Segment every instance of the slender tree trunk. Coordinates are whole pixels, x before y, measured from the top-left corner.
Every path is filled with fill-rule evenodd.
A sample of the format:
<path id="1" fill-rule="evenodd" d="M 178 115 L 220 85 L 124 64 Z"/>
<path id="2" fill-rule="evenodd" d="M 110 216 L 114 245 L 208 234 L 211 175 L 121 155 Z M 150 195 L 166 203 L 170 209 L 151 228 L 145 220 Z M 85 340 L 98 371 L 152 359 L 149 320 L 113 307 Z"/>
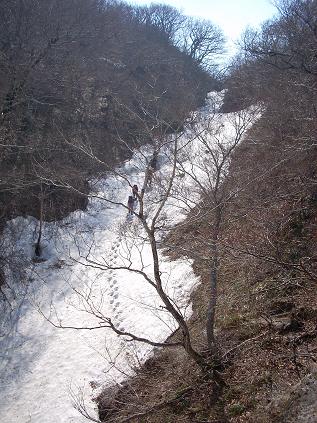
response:
<path id="1" fill-rule="evenodd" d="M 39 227 L 38 238 L 35 247 L 35 255 L 38 257 L 40 257 L 42 252 L 41 249 L 41 241 L 43 225 L 43 217 L 44 199 L 42 185 L 41 186 L 41 191 L 39 199 L 40 201 L 40 212 Z"/>
<path id="2" fill-rule="evenodd" d="M 202 355 L 197 352 L 192 346 L 188 326 L 184 318 L 173 305 L 162 287 L 162 283 L 160 275 L 158 254 L 156 242 L 155 238 L 153 233 L 150 233 L 150 239 L 152 252 L 154 264 L 154 275 L 156 283 L 156 289 L 168 312 L 172 315 L 179 325 L 182 332 L 183 338 L 183 346 L 185 350 L 189 355 L 197 364 L 202 370 L 206 370 L 206 362 Z"/>
<path id="3" fill-rule="evenodd" d="M 212 259 L 210 269 L 209 301 L 207 313 L 206 332 L 207 330 L 207 342 L 209 351 L 211 356 L 217 356 L 217 351 L 214 331 L 215 321 L 215 317 L 217 301 L 218 272 L 219 262 L 219 254 L 218 239 L 220 230 L 220 226 L 222 214 L 221 205 L 217 200 L 216 212 L 215 217 L 215 221 L 213 225 L 212 242 Z"/>
<path id="4" fill-rule="evenodd" d="M 218 272 L 218 248 L 216 243 L 213 248 L 213 256 L 210 271 L 210 294 L 207 315 L 207 320 L 206 324 L 208 349 L 212 355 L 215 353 L 215 338 L 214 331 L 215 315 L 217 300 L 217 294 Z"/>

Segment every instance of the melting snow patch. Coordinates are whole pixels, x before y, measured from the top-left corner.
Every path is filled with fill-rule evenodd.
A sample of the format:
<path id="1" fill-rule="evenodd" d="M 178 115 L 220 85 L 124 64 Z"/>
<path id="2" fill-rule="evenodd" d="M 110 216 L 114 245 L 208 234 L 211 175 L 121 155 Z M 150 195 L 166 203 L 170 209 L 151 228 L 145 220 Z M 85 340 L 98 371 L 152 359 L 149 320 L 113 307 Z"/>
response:
<path id="1" fill-rule="evenodd" d="M 145 166 L 154 151 L 146 145 L 138 151 L 113 174 L 91 182 L 92 194 L 86 211 L 77 211 L 59 223 L 44 223 L 42 246 L 43 262 L 32 260 L 38 232 L 38 222 L 32 218 L 16 218 L 8 223 L 5 233 L 5 241 L 12 257 L 17 257 L 15 265 L 5 270 L 9 286 L 5 291 L 12 306 L 10 310 L 3 303 L 1 313 L 3 317 L 0 342 L 1 349 L 0 386 L 1 392 L 0 415 L 2 422 L 65 423 L 87 421 L 73 408 L 73 401 L 85 401 L 90 413 L 96 417 L 95 404 L 90 400 L 103 386 L 122 381 L 153 352 L 153 347 L 143 343 L 127 342 L 127 337 L 120 337 L 105 327 L 108 317 L 120 330 L 158 341 L 163 341 L 178 327 L 143 274 L 153 277 L 153 263 L 151 249 L 141 225 L 136 218 L 127 219 L 125 206 L 133 183 L 142 186 Z M 207 154 L 189 128 L 179 141 L 181 160 L 177 167 L 175 187 L 163 210 L 160 223 L 165 232 L 183 219 L 200 196 L 189 173 L 194 169 L 198 178 L 205 178 L 203 170 Z M 199 282 L 192 269 L 191 262 L 184 259 L 171 262 L 161 254 L 162 279 L 166 292 L 178 305 L 186 319 L 191 315 L 190 294 Z M 145 212 L 151 217 L 156 210 L 173 169 L 168 144 L 159 154 L 159 167 L 152 187 L 146 194 L 148 206 Z M 214 135 L 224 140 L 233 135 L 234 124 L 229 122 L 230 116 L 214 115 Z M 206 117 L 206 109 L 197 115 L 202 122 Z M 210 95 L 209 100 L 215 103 L 215 96 Z"/>

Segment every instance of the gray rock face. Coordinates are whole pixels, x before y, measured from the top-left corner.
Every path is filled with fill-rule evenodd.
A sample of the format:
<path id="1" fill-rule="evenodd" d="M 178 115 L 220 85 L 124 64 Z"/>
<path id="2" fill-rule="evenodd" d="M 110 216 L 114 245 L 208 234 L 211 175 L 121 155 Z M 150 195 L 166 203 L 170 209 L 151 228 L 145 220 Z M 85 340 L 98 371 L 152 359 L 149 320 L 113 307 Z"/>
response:
<path id="1" fill-rule="evenodd" d="M 310 373 L 287 394 L 272 404 L 272 410 L 275 417 L 272 422 L 285 423 L 317 423 L 317 366 L 315 366 Z"/>

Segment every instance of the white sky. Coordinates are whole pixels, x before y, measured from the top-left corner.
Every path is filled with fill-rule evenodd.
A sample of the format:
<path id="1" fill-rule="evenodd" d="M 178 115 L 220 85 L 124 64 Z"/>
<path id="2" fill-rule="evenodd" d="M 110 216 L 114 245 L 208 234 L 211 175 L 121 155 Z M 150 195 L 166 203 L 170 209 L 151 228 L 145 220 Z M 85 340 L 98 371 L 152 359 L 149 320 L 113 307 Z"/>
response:
<path id="1" fill-rule="evenodd" d="M 229 43 L 228 48 L 232 51 L 234 41 L 236 41 L 247 26 L 256 27 L 262 22 L 274 16 L 276 10 L 271 0 L 156 0 L 152 1 L 142 0 L 129 0 L 129 4 L 148 5 L 151 3 L 162 3 L 171 5 L 181 10 L 184 14 L 208 19 L 221 28 L 228 39 Z"/>

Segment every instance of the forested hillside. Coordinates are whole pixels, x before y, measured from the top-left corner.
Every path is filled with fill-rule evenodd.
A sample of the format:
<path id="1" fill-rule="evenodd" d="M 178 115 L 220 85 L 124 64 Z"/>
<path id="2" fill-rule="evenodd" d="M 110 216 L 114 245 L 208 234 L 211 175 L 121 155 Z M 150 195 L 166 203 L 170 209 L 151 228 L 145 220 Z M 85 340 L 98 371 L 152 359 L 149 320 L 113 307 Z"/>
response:
<path id="1" fill-rule="evenodd" d="M 317 234 L 316 138 L 317 130 L 317 0 L 278 0 L 276 17 L 257 30 L 247 29 L 240 43 L 240 50 L 220 78 L 216 78 L 217 60 L 225 42 L 221 31 L 210 22 L 187 17 L 173 7 L 157 4 L 146 7 L 133 7 L 123 3 L 94 0 L 43 1 L 27 0 L 3 0 L 0 4 L 0 229 L 0 287 L 4 302 L 11 287 L 6 278 L 16 263 L 12 251 L 25 248 L 27 284 L 49 290 L 56 283 L 58 292 L 51 303 L 36 305 L 39 313 L 55 330 L 105 330 L 104 350 L 97 352 L 107 363 L 108 382 L 89 380 L 98 413 L 87 404 L 84 390 L 72 395 L 79 417 L 107 423 L 311 423 L 317 421 L 317 264 L 316 260 Z M 62 221 L 52 237 L 45 240 L 46 255 L 42 253 L 43 224 Z M 20 398 L 34 398 L 31 364 Z M 9 293 L 9 331 L 2 337 L 11 340 L 16 297 Z M 77 310 L 90 316 L 84 323 L 67 309 L 72 302 L 63 301 L 70 291 Z M 25 239 L 14 239 L 6 228 L 16 227 L 23 221 Z M 57 360 L 43 351 L 42 367 Z M 77 209 L 85 210 L 68 221 L 61 220 Z M 39 220 L 27 218 L 8 225 L 9 218 L 32 216 Z M 8 368 L 15 370 L 15 361 L 7 350 Z M 77 361 L 67 355 L 61 371 L 70 371 L 66 363 Z M 14 412 L 24 421 L 18 400 Z M 66 334 L 53 348 L 64 342 L 69 351 Z M 81 359 L 80 366 L 90 356 L 86 351 Z M 10 416 L 10 407 L 5 406 L 4 417 Z M 200 285 L 187 269 L 193 269 Z M 7 248 L 16 241 L 17 248 Z"/>
<path id="2" fill-rule="evenodd" d="M 216 81 L 200 65 L 205 58 L 221 50 L 222 34 L 212 26 L 202 36 L 203 25 L 189 20 L 185 24 L 185 17 L 172 8 L 165 6 L 154 6 L 150 8 L 133 8 L 125 4 L 93 0 L 45 1 L 10 1 L 1 1 L 0 10 L 1 62 L 0 66 L 1 150 L 1 221 L 19 214 L 30 214 L 39 217 L 41 205 L 38 198 L 43 199 L 46 219 L 59 218 L 76 207 L 84 207 L 86 201 L 70 187 L 87 194 L 86 184 L 88 177 L 109 170 L 109 165 L 129 156 L 131 149 L 143 143 L 151 142 L 155 136 L 178 128 L 189 112 L 203 102 L 206 92 L 216 87 Z M 211 34 L 214 38 L 211 45 L 205 46 Z M 179 34 L 180 26 L 188 32 Z M 188 34 L 194 34 L 189 42 Z"/>

